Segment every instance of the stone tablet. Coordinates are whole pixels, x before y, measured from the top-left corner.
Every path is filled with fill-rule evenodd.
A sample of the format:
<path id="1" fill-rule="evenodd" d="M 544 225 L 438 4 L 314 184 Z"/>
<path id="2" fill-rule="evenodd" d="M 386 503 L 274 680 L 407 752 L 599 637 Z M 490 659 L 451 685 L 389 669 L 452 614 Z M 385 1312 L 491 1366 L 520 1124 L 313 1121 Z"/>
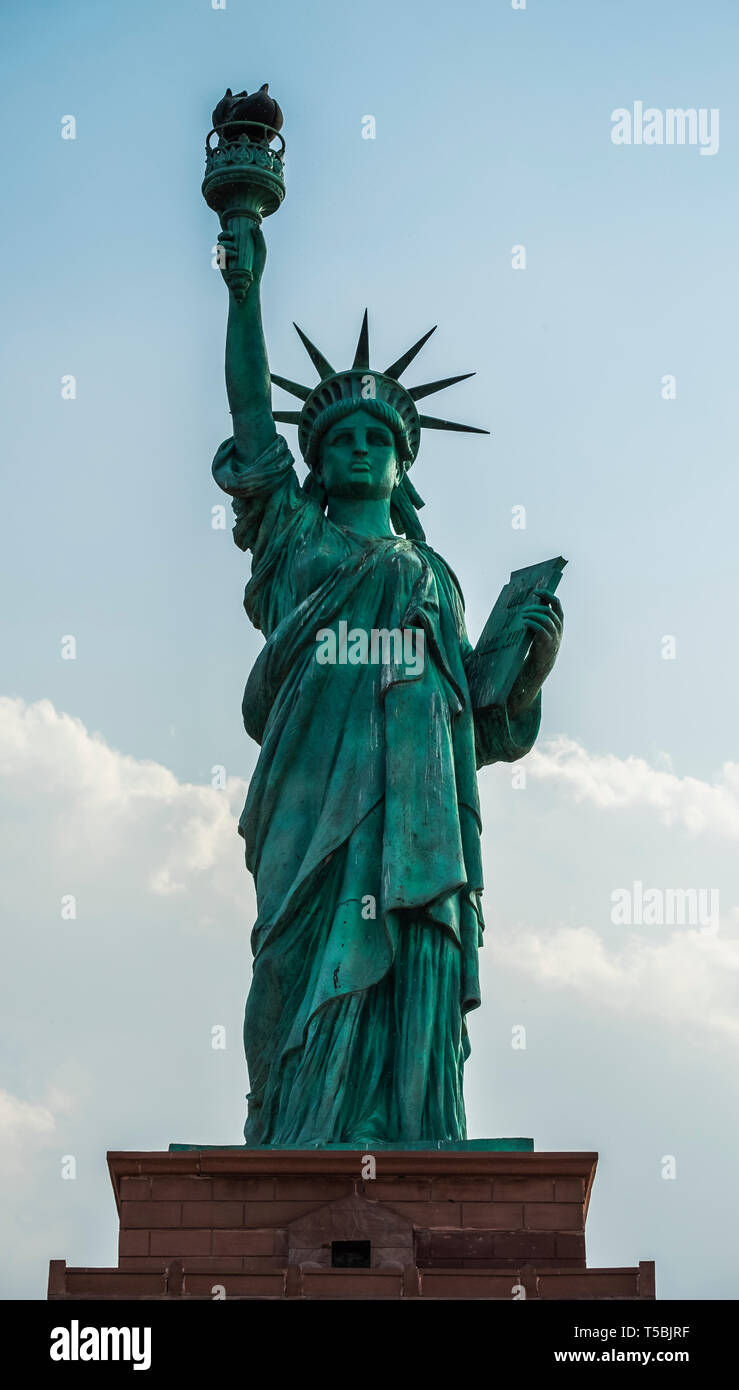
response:
<path id="1" fill-rule="evenodd" d="M 520 612 L 526 605 L 536 602 L 535 590 L 542 588 L 554 593 L 559 583 L 566 561 L 560 556 L 547 561 L 513 571 L 508 582 L 503 588 L 490 615 L 477 645 L 467 664 L 467 674 L 473 708 L 504 707 L 521 669 L 532 640 L 532 632 L 521 623 Z"/>

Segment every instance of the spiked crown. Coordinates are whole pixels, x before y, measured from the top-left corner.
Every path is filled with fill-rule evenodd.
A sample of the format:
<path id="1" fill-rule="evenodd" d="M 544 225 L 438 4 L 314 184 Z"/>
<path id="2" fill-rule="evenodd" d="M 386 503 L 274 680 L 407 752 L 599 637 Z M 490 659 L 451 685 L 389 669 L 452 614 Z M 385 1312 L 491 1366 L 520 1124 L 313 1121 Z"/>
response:
<path id="1" fill-rule="evenodd" d="M 409 464 L 416 458 L 420 444 L 420 431 L 424 428 L 476 433 L 490 433 L 485 430 L 421 414 L 416 409 L 416 401 L 474 375 L 467 373 L 408 388 L 401 385 L 399 379 L 435 330 L 431 329 L 393 363 L 382 372 L 371 371 L 369 363 L 368 314 L 365 310 L 352 368 L 337 372 L 327 359 L 298 326 L 294 325 L 320 377 L 319 383 L 312 389 L 273 373 L 270 377 L 274 383 L 305 402 L 301 411 L 272 411 L 277 422 L 298 424 L 300 450 L 308 463 L 313 452 L 312 444 L 316 434 L 320 434 L 320 416 L 331 406 L 339 402 L 347 402 L 358 408 L 373 399 L 383 402 L 396 412 L 402 421 L 410 450 Z"/>
<path id="2" fill-rule="evenodd" d="M 330 425 L 353 409 L 366 408 L 384 417 L 401 439 L 400 460 L 406 470 L 418 454 L 422 428 L 486 434 L 490 431 L 418 413 L 415 402 L 475 374 L 467 373 L 408 388 L 401 385 L 399 379 L 435 330 L 431 329 L 382 372 L 373 371 L 369 364 L 368 314 L 365 309 L 352 367 L 338 372 L 295 323 L 296 329 L 321 379 L 313 389 L 272 373 L 272 382 L 304 402 L 301 411 L 273 410 L 274 421 L 297 425 L 300 450 L 312 471 L 317 461 L 320 439 Z M 404 474 L 391 511 L 395 528 L 422 539 L 424 534 L 414 512 L 424 503 Z"/>

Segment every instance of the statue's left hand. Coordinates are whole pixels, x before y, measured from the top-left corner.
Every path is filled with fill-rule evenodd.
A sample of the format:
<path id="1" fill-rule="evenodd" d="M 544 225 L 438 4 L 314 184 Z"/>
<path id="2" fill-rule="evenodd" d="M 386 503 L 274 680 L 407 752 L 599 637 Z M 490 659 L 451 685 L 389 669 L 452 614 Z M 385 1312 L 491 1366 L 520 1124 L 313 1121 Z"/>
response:
<path id="1" fill-rule="evenodd" d="M 561 602 L 553 592 L 537 588 L 536 593 L 541 601 L 525 606 L 521 612 L 522 621 L 531 634 L 533 640 L 525 661 L 527 689 L 535 685 L 539 688 L 553 667 L 562 641 L 564 615 Z"/>

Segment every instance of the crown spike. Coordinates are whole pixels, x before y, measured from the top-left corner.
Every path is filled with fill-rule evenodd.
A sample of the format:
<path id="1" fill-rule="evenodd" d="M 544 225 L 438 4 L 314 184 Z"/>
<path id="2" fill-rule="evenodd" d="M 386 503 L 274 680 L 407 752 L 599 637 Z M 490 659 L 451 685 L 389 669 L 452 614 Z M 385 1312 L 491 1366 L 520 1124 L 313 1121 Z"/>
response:
<path id="1" fill-rule="evenodd" d="M 427 396 L 475 375 L 475 372 L 470 372 L 410 388 L 407 388 L 410 396 L 415 401 Z"/>
<path id="2" fill-rule="evenodd" d="M 395 380 L 399 380 L 400 377 L 436 329 L 436 324 L 398 359 L 391 366 L 387 368 L 383 374 Z"/>
<path id="3" fill-rule="evenodd" d="M 303 400 L 306 401 L 311 393 L 310 387 L 306 387 L 274 373 L 270 373 L 271 381 L 278 386 L 289 393 Z"/>
<path id="4" fill-rule="evenodd" d="M 301 418 L 301 411 L 285 411 L 277 410 L 272 412 L 273 418 L 276 422 L 290 424 L 298 425 Z"/>
<path id="5" fill-rule="evenodd" d="M 356 350 L 354 359 L 352 365 L 352 369 L 356 369 L 369 370 L 369 345 L 368 322 L 368 311 L 365 309 Z"/>
<path id="6" fill-rule="evenodd" d="M 334 369 L 325 357 L 306 336 L 295 322 L 294 326 L 322 381 L 334 374 Z"/>
<path id="7" fill-rule="evenodd" d="M 421 427 L 431 429 L 462 432 L 470 432 L 489 435 L 490 431 L 454 422 L 438 419 L 438 418 L 421 415 L 419 417 Z"/>

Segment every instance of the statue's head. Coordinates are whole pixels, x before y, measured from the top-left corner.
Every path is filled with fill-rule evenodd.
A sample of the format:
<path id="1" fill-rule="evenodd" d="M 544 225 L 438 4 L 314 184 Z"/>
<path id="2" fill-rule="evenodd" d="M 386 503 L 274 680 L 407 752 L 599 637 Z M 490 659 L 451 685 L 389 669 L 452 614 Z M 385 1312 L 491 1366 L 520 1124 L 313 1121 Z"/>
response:
<path id="1" fill-rule="evenodd" d="M 321 380 L 313 389 L 272 373 L 272 381 L 303 401 L 302 411 L 273 410 L 275 420 L 298 425 L 299 445 L 310 470 L 310 489 L 326 496 L 390 497 L 392 525 L 402 534 L 423 539 L 423 532 L 415 513 L 424 504 L 407 477 L 407 471 L 417 455 L 422 427 L 480 433 L 488 432 L 417 413 L 416 401 L 464 378 L 457 376 L 406 389 L 398 380 L 431 334 L 433 328 L 382 373 L 369 367 L 369 338 L 366 310 L 352 366 L 337 373 L 318 348 L 297 329 Z"/>
<path id="2" fill-rule="evenodd" d="M 328 408 L 317 420 L 311 443 L 309 465 L 315 478 L 327 497 L 380 498 L 390 498 L 401 483 L 411 455 L 406 432 L 401 417 L 383 402 L 372 400 L 364 403 L 340 402 Z"/>

